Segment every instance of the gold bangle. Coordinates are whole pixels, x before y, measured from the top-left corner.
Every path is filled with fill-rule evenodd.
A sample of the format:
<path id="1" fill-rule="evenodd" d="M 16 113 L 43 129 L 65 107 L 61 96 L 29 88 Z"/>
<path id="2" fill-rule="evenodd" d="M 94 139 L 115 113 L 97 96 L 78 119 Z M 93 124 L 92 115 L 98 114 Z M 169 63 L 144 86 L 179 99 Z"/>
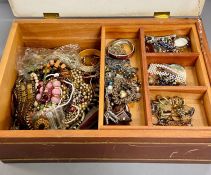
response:
<path id="1" fill-rule="evenodd" d="M 99 67 L 99 61 L 93 65 L 85 65 L 87 64 L 86 61 L 87 60 L 84 60 L 85 63 L 83 63 L 83 58 L 84 59 L 87 59 L 88 57 L 90 58 L 91 56 L 95 56 L 100 59 L 100 51 L 96 49 L 86 49 L 84 50 L 79 53 L 80 59 L 80 67 L 79 67 L 82 71 L 92 73 L 90 72 L 95 72 Z M 91 62 L 90 59 L 89 61 Z"/>

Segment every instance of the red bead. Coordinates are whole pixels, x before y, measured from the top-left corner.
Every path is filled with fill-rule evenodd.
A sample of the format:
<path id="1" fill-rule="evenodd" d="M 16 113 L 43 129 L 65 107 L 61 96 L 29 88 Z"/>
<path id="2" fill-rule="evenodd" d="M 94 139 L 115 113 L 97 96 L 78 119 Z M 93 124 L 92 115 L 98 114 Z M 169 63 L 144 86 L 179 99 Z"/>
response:
<path id="1" fill-rule="evenodd" d="M 70 112 L 74 112 L 76 109 L 73 105 L 70 109 Z"/>

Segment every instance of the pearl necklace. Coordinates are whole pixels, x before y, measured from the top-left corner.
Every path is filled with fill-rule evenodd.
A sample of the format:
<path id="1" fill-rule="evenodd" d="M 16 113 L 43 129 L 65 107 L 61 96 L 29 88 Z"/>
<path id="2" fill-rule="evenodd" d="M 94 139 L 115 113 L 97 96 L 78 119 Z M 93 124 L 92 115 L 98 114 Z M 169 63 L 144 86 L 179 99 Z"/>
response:
<path id="1" fill-rule="evenodd" d="M 186 84 L 186 74 L 185 70 L 182 66 L 175 64 L 169 64 L 171 65 L 165 64 L 150 64 L 149 68 L 148 69 L 148 73 L 151 75 L 159 75 L 160 77 L 164 76 L 168 76 L 170 74 L 171 76 L 171 74 L 175 75 L 174 78 L 175 78 L 175 82 L 179 83 L 180 84 Z"/>

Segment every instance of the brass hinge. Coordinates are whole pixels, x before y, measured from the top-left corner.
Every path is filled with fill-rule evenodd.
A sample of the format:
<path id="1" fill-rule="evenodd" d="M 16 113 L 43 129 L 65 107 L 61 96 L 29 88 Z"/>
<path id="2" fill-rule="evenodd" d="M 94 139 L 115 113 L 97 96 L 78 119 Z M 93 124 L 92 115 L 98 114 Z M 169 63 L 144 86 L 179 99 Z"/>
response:
<path id="1" fill-rule="evenodd" d="M 44 18 L 47 19 L 56 19 L 60 17 L 59 14 L 60 13 L 43 13 Z"/>
<path id="2" fill-rule="evenodd" d="M 170 17 L 170 12 L 154 12 L 154 18 L 156 18 L 165 19 Z"/>

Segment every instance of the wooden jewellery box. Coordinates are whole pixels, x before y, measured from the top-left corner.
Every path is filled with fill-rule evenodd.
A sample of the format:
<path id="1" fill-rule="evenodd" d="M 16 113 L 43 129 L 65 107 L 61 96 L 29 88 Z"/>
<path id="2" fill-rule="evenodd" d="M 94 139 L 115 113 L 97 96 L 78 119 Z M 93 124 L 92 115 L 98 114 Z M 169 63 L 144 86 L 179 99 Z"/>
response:
<path id="1" fill-rule="evenodd" d="M 169 1 L 163 0 L 126 0 L 122 1 L 92 0 L 67 0 L 8 0 L 16 17 L 40 17 L 44 15 L 49 17 L 71 17 L 71 19 L 17 19 L 13 22 L 1 61 L 0 70 L 0 90 L 1 94 L 0 103 L 0 159 L 5 162 L 75 161 L 94 161 L 157 162 L 211 162 L 211 92 L 210 88 L 211 74 L 211 58 L 205 33 L 201 21 L 198 17 L 201 13 L 205 0 L 173 0 Z M 11 123 L 11 114 L 12 90 L 17 76 L 16 61 L 19 50 L 23 47 L 34 47 L 55 48 L 69 43 L 78 44 L 84 49 L 89 48 L 95 48 L 101 50 L 100 67 L 100 83 L 98 129 L 94 130 L 9 130 Z M 105 125 L 103 124 L 104 112 L 104 92 L 105 60 L 105 49 L 108 42 L 120 38 L 130 39 L 136 45 L 136 51 L 131 60 L 131 64 L 139 68 L 138 75 L 141 81 L 143 98 L 138 102 L 129 106 L 134 120 L 127 126 Z M 152 126 L 150 99 L 157 95 L 178 96 L 183 97 L 189 105 L 195 107 L 195 111 L 192 127 L 160 126 Z M 147 68 L 150 63 L 174 63 L 183 65 L 187 73 L 187 86 L 172 87 L 164 86 L 149 86 Z M 148 53 L 145 49 L 145 35 L 163 36 L 171 34 L 186 35 L 191 38 L 191 51 L 183 53 Z M 138 16 L 153 16 L 154 14 L 163 17 L 170 13 L 170 18 L 165 19 L 159 18 L 138 18 Z M 192 16 L 192 18 L 183 18 L 174 16 Z M 126 16 L 130 18 L 121 18 Z"/>

